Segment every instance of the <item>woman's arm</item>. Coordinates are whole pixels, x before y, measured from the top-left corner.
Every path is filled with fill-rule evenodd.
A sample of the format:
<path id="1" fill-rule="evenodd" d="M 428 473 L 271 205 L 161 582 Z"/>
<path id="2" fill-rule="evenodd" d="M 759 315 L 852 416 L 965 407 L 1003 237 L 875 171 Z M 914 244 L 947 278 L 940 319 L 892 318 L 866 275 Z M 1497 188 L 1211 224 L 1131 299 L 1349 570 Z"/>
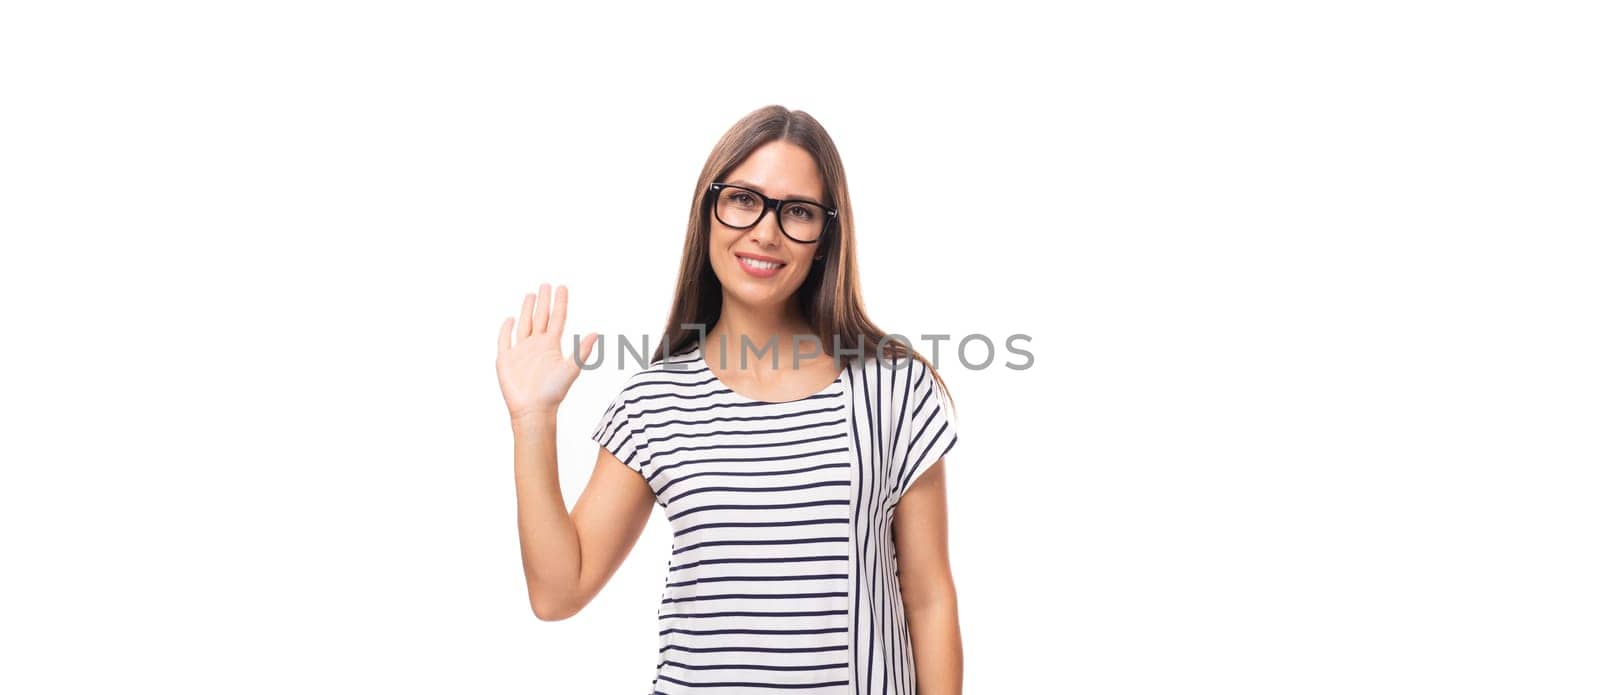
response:
<path id="1" fill-rule="evenodd" d="M 897 551 L 900 586 L 911 639 L 919 695 L 959 695 L 962 690 L 963 656 L 958 617 L 956 592 L 948 556 L 946 499 L 943 458 L 932 465 L 902 496 L 896 505 L 893 529 Z"/>
<path id="2" fill-rule="evenodd" d="M 560 343 L 566 315 L 567 291 L 560 285 L 552 295 L 548 284 L 541 285 L 538 293 L 525 296 L 518 323 L 509 318 L 501 324 L 495 367 L 511 418 L 514 443 L 514 466 L 520 546 L 529 602 L 537 618 L 556 621 L 577 613 L 601 589 L 636 542 L 648 518 L 654 497 L 646 481 L 602 448 L 590 480 L 570 514 L 561 493 L 556 452 L 556 411 L 580 371 L 579 355 L 563 356 Z M 591 332 L 583 340 L 577 352 L 586 360 L 597 336 Z"/>
<path id="3" fill-rule="evenodd" d="M 561 620 L 576 614 L 597 595 L 636 544 L 653 508 L 654 496 L 646 481 L 602 447 L 588 483 L 570 514 L 561 492 L 555 451 L 556 419 L 552 413 L 513 420 L 515 473 L 520 545 L 529 601 L 535 615 L 542 620 Z"/>

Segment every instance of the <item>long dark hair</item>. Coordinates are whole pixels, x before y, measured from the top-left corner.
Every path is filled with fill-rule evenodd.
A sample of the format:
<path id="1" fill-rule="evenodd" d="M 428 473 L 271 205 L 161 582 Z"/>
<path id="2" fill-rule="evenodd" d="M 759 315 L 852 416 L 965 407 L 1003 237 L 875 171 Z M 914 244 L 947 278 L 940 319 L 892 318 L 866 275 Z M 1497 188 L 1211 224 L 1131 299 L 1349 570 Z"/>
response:
<path id="1" fill-rule="evenodd" d="M 831 357 L 835 346 L 895 360 L 908 355 L 924 364 L 955 410 L 946 385 L 929 360 L 900 338 L 891 337 L 868 318 L 861 298 L 855 254 L 854 222 L 844 168 L 834 143 L 822 125 L 805 112 L 771 104 L 751 112 L 732 126 L 719 140 L 706 160 L 694 188 L 675 294 L 668 322 L 652 358 L 657 361 L 682 352 L 697 341 L 702 332 L 684 328 L 684 323 L 709 328 L 721 317 L 722 287 L 709 262 L 710 201 L 704 194 L 709 184 L 725 176 L 757 148 L 780 139 L 807 150 L 815 160 L 824 181 L 824 203 L 837 209 L 838 215 L 817 252 L 824 258 L 814 265 L 796 293 L 803 314 Z"/>

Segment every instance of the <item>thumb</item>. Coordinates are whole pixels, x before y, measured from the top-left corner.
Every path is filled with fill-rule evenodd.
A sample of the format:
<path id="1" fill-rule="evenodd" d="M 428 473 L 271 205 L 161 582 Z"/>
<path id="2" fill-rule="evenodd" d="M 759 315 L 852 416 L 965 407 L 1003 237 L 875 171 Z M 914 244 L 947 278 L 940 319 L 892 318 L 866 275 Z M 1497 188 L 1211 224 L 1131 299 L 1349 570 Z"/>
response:
<path id="1" fill-rule="evenodd" d="M 598 338 L 598 333 L 589 333 L 584 336 L 580 344 L 579 351 L 577 358 L 577 363 L 583 364 L 587 364 L 590 355 L 593 347 Z"/>

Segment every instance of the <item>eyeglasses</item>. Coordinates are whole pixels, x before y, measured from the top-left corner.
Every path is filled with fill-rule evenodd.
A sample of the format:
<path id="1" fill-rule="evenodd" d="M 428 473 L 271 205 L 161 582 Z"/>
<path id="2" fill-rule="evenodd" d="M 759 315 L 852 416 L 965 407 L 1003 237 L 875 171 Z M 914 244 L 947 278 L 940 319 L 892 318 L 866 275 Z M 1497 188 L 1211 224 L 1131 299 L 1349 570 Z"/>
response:
<path id="1" fill-rule="evenodd" d="M 706 193 L 707 199 L 713 202 L 712 206 L 716 219 L 726 226 L 737 229 L 749 229 L 759 223 L 769 210 L 777 210 L 778 225 L 781 232 L 795 242 L 808 244 L 818 242 L 837 217 L 837 210 L 807 201 L 771 199 L 752 188 L 717 182 L 710 184 Z"/>

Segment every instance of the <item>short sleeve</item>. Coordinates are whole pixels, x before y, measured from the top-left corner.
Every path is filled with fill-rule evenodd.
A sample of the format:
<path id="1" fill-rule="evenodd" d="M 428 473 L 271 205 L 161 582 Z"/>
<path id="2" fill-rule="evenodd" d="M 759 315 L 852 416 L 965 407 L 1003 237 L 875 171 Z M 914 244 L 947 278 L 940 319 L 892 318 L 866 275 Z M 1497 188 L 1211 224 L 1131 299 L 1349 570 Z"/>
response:
<path id="1" fill-rule="evenodd" d="M 906 431 L 911 433 L 900 462 L 896 497 L 909 490 L 919 477 L 951 450 L 957 441 L 956 426 L 946 397 L 933 377 L 932 369 L 919 360 L 913 359 L 908 370 L 910 383 L 908 404 L 909 414 L 905 420 Z"/>
<path id="2" fill-rule="evenodd" d="M 649 461 L 649 453 L 641 430 L 628 397 L 628 392 L 625 387 L 613 400 L 602 415 L 591 436 L 592 440 L 598 443 L 631 469 L 642 474 Z"/>

